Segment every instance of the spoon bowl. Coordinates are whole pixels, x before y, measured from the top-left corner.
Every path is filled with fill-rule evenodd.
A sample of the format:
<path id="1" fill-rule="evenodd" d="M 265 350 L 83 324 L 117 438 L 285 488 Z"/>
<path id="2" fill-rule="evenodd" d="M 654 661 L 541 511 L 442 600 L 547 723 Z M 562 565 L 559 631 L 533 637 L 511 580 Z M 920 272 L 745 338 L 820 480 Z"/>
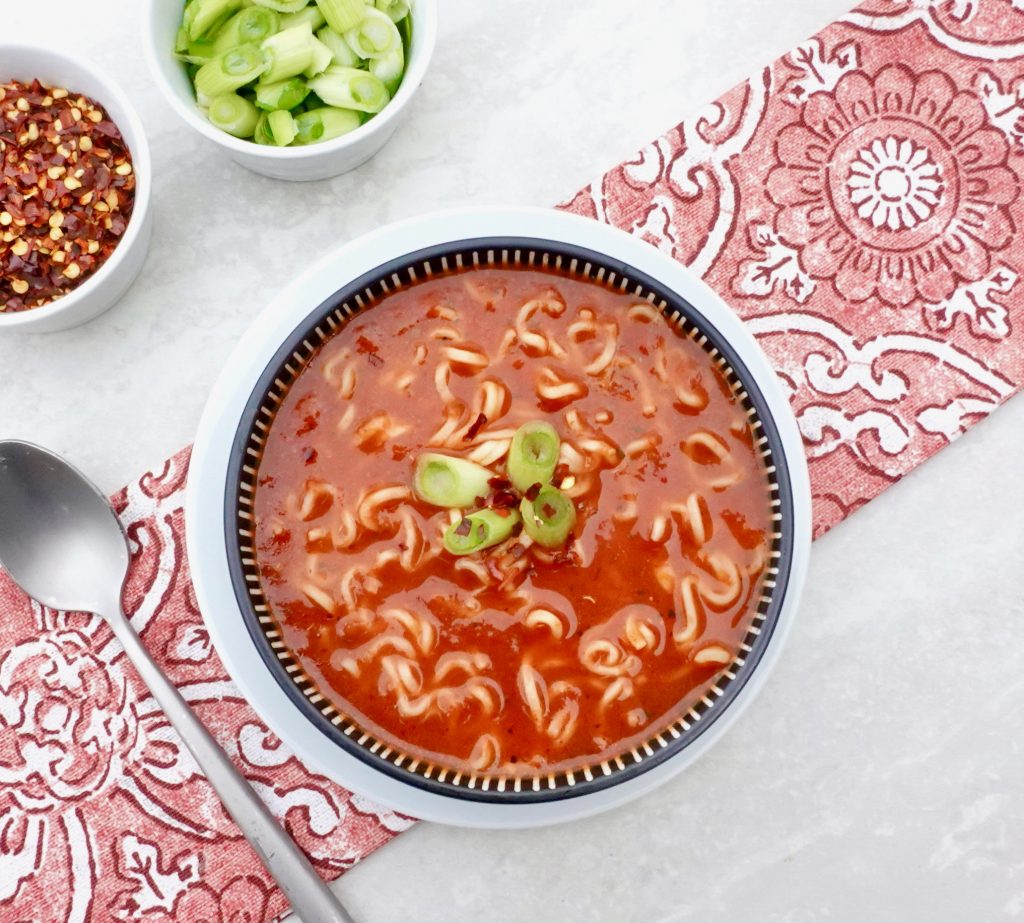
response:
<path id="1" fill-rule="evenodd" d="M 128 570 L 129 556 L 122 527 L 107 499 L 79 471 L 48 450 L 24 441 L 0 441 L 0 563 L 27 593 L 45 605 L 57 609 L 108 613 L 118 608 L 121 588 Z"/>

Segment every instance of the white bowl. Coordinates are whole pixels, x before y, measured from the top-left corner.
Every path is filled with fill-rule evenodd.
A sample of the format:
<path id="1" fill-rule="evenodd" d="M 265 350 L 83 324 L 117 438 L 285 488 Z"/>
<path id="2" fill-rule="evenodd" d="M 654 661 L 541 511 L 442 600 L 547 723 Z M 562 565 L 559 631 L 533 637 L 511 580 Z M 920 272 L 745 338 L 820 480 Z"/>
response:
<path id="1" fill-rule="evenodd" d="M 147 0 L 143 9 L 146 54 L 152 74 L 170 105 L 187 124 L 227 152 L 234 161 L 255 173 L 282 180 L 303 181 L 324 179 L 352 170 L 377 153 L 392 136 L 421 83 L 435 49 L 438 26 L 438 0 L 412 0 L 413 30 L 405 74 L 397 93 L 383 110 L 354 131 L 330 141 L 306 146 L 277 148 L 234 137 L 212 125 L 198 108 L 193 87 L 183 66 L 174 56 L 175 39 L 181 23 L 183 0 Z"/>
<path id="2" fill-rule="evenodd" d="M 767 358 L 738 317 L 699 278 L 651 246 L 607 225 L 556 211 L 537 209 L 493 209 L 444 212 L 385 227 L 336 250 L 292 282 L 257 318 L 229 358 L 205 408 L 191 458 L 186 509 L 186 538 L 197 598 L 220 657 L 256 712 L 307 765 L 350 789 L 406 814 L 448 824 L 497 828 L 519 828 L 567 821 L 611 809 L 655 788 L 691 764 L 723 735 L 761 688 L 781 648 L 803 587 L 811 541 L 809 484 L 802 441 L 790 405 Z M 231 577 L 229 529 L 236 530 L 233 497 L 227 496 L 230 474 L 244 449 L 236 434 L 262 376 L 294 332 L 309 322 L 338 290 L 387 264 L 394 266 L 405 255 L 476 238 L 499 238 L 537 241 L 539 249 L 552 241 L 602 254 L 627 273 L 643 273 L 693 306 L 744 368 L 743 384 L 762 396 L 762 417 L 774 421 L 776 465 L 789 473 L 789 496 L 782 506 L 788 519 L 789 573 L 778 572 L 776 593 L 781 601 L 772 630 L 761 632 L 760 661 L 752 663 L 735 697 L 704 723 L 703 731 L 689 743 L 643 773 L 604 788 L 557 800 L 497 803 L 430 790 L 353 754 L 330 738 L 273 675 L 247 626 Z"/>
<path id="3" fill-rule="evenodd" d="M 0 331 L 49 332 L 71 328 L 93 319 L 112 307 L 126 292 L 140 271 L 148 251 L 151 229 L 149 206 L 151 183 L 151 164 L 149 148 L 137 114 L 119 87 L 91 64 L 71 55 L 32 45 L 0 43 L 0 82 L 40 80 L 44 85 L 67 88 L 72 92 L 86 95 L 101 104 L 119 129 L 131 154 L 136 180 L 135 200 L 130 221 L 116 248 L 104 264 L 81 285 L 46 306 L 18 312 L 0 312 Z"/>

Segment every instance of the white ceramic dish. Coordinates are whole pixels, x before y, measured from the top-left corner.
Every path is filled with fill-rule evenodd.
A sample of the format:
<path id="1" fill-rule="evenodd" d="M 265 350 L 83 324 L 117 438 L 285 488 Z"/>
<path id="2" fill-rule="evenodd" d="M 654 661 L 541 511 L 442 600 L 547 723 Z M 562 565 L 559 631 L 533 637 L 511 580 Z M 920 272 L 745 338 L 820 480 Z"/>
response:
<path id="1" fill-rule="evenodd" d="M 130 151 L 136 176 L 135 202 L 129 223 L 117 247 L 105 263 L 80 286 L 50 304 L 26 311 L 0 313 L 0 331 L 50 332 L 72 328 L 93 319 L 110 308 L 126 293 L 141 269 L 147 255 L 151 232 L 151 218 L 149 210 L 152 171 L 149 149 L 142 126 L 131 104 L 116 84 L 90 64 L 74 56 L 31 45 L 0 43 L 0 83 L 15 79 L 26 82 L 36 79 L 49 86 L 62 87 L 90 97 L 102 105 L 119 129 Z"/>
<path id="2" fill-rule="evenodd" d="M 290 284 L 260 315 L 230 357 L 207 403 L 192 455 L 187 502 L 187 541 L 198 600 L 220 655 L 256 712 L 309 766 L 349 788 L 410 815 L 448 824 L 500 828 L 518 828 L 567 821 L 610 809 L 648 792 L 691 764 L 720 738 L 761 688 L 781 648 L 803 586 L 811 540 L 809 486 L 801 439 L 787 399 L 769 362 L 741 321 L 701 280 L 647 244 L 606 225 L 551 210 L 501 209 L 446 212 L 389 226 L 338 249 Z M 431 791 L 382 771 L 340 748 L 301 710 L 272 675 L 251 636 L 231 580 L 225 496 L 233 456 L 240 452 L 236 432 L 259 380 L 281 346 L 310 313 L 343 286 L 395 258 L 451 242 L 494 237 L 555 241 L 604 254 L 617 264 L 644 273 L 700 309 L 746 367 L 748 380 L 757 387 L 777 431 L 777 447 L 788 471 L 791 497 L 789 574 L 773 630 L 760 657 L 736 695 L 692 743 L 641 774 L 587 794 L 536 803 L 492 803 Z"/>
<path id="3" fill-rule="evenodd" d="M 233 137 L 212 125 L 198 109 L 192 85 L 183 66 L 174 56 L 175 37 L 180 26 L 184 0 L 146 0 L 142 10 L 146 55 L 153 76 L 170 105 L 189 126 L 224 150 L 235 162 L 256 173 L 277 179 L 300 181 L 325 179 L 354 169 L 378 152 L 393 135 L 425 75 L 435 48 L 438 26 L 438 0 L 412 0 L 413 31 L 406 71 L 397 93 L 383 110 L 357 129 L 337 139 L 309 146 L 276 148 Z"/>

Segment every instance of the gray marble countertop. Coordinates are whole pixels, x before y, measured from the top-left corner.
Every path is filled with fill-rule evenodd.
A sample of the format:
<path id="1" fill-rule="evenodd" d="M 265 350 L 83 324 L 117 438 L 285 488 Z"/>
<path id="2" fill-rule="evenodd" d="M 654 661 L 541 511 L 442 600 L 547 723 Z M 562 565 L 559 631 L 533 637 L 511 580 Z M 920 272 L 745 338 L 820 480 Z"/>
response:
<path id="1" fill-rule="evenodd" d="M 1014 401 L 815 545 L 807 594 L 781 663 L 761 696 L 712 754 L 663 789 L 620 811 L 564 827 L 513 833 L 466 831 L 421 824 L 358 866 L 337 887 L 359 923 L 412 920 L 418 923 L 628 921 L 972 921 L 1024 918 L 1024 673 L 1021 669 L 1024 559 L 1024 400 Z M 642 0 L 442 1 L 442 32 L 434 65 L 406 124 L 384 152 L 352 175 L 298 187 L 249 175 L 177 121 L 149 78 L 136 35 L 138 4 L 132 0 L 38 0 L 4 4 L 0 36 L 52 44 L 101 59 L 133 97 L 151 139 L 156 169 L 153 251 L 140 279 L 119 306 L 87 327 L 61 334 L 0 338 L 0 434 L 35 440 L 67 454 L 111 491 L 192 439 L 204 400 L 228 350 L 274 290 L 324 249 L 389 221 L 445 206 L 494 203 L 552 205 L 700 105 L 838 16 L 851 0 Z"/>

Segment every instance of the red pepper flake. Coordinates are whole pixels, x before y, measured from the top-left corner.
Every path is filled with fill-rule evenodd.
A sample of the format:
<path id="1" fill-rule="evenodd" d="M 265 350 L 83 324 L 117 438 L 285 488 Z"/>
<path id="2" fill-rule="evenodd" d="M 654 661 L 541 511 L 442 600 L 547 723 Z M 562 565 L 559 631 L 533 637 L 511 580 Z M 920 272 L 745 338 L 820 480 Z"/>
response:
<path id="1" fill-rule="evenodd" d="M 556 509 L 549 503 L 544 503 L 541 508 L 544 515 L 547 519 L 552 519 L 556 513 Z"/>
<path id="2" fill-rule="evenodd" d="M 487 422 L 486 414 L 480 413 L 477 418 L 467 431 L 463 437 L 462 437 L 464 441 L 470 441 L 476 437 L 480 430 Z"/>
<path id="3" fill-rule="evenodd" d="M 506 490 L 512 487 L 511 481 L 506 478 L 498 476 L 488 479 L 488 485 L 496 490 Z"/>
<path id="4" fill-rule="evenodd" d="M 309 447 L 304 450 L 303 459 L 305 465 L 310 465 L 315 463 L 318 457 L 318 452 L 315 448 Z"/>
<path id="5" fill-rule="evenodd" d="M 537 482 L 530 486 L 525 493 L 525 498 L 532 503 L 537 497 L 542 487 L 541 483 Z"/>
<path id="6" fill-rule="evenodd" d="M 94 100 L 61 88 L 46 87 L 37 80 L 29 84 L 16 81 L 0 84 L 0 311 L 23 311 L 46 305 L 82 284 L 109 258 L 127 228 L 134 206 L 136 182 L 130 153 L 117 127 Z"/>
<path id="7" fill-rule="evenodd" d="M 492 496 L 490 505 L 500 512 L 512 507 L 518 505 L 519 499 L 518 495 L 512 490 L 497 490 Z"/>
<path id="8" fill-rule="evenodd" d="M 497 515 L 503 518 L 507 518 L 511 515 L 509 509 L 505 508 L 501 508 L 495 507 L 494 511 Z"/>
<path id="9" fill-rule="evenodd" d="M 553 474 L 553 483 L 559 484 L 569 476 L 571 472 L 568 465 L 564 463 L 559 463 L 556 467 Z"/>
<path id="10" fill-rule="evenodd" d="M 472 524 L 471 520 L 467 518 L 463 518 L 455 528 L 454 533 L 462 537 L 469 536 L 472 530 Z"/>

